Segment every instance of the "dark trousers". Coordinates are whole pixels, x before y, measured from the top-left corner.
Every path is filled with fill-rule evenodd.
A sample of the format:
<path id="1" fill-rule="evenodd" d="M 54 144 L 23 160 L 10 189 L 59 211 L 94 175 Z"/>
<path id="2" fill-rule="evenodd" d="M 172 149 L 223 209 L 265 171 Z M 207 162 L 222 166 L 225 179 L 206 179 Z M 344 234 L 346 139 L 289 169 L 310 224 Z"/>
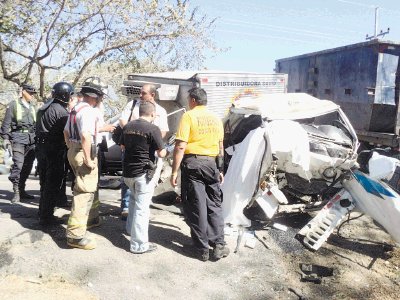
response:
<path id="1" fill-rule="evenodd" d="M 13 164 L 11 168 L 9 177 L 8 178 L 14 185 L 18 185 L 21 189 L 25 189 L 25 184 L 28 177 L 32 169 L 33 164 L 35 157 L 35 144 L 27 145 L 14 142 L 12 143 L 13 157 Z"/>
<path id="2" fill-rule="evenodd" d="M 65 154 L 65 156 L 63 180 L 60 193 L 60 197 L 57 202 L 57 205 L 64 205 L 67 203 L 66 188 L 66 183 L 68 179 L 69 172 L 72 172 L 72 170 L 69 164 L 67 157 L 67 155 Z M 65 152 L 66 154 L 67 153 L 67 149 L 65 149 Z"/>
<path id="3" fill-rule="evenodd" d="M 64 144 L 57 145 L 45 143 L 37 145 L 36 155 L 38 162 L 38 169 L 40 181 L 40 191 L 39 214 L 40 218 L 48 218 L 52 216 L 58 201 L 66 198 L 64 185 L 64 183 L 66 149 Z"/>
<path id="4" fill-rule="evenodd" d="M 219 182 L 219 172 L 216 166 L 215 160 L 211 159 L 204 159 L 193 157 L 185 157 L 182 162 L 181 167 L 181 193 L 184 212 L 186 220 L 191 230 L 191 235 L 195 248 L 202 250 L 206 250 L 210 246 L 215 247 L 216 244 L 224 244 L 224 224 L 221 205 L 222 201 L 222 194 Z"/>

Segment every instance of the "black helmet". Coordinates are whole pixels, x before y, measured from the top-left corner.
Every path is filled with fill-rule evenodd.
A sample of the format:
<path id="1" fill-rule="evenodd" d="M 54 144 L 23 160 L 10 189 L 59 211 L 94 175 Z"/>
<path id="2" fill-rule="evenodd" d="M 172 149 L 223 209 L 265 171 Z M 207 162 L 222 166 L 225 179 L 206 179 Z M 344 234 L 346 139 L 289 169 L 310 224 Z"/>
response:
<path id="1" fill-rule="evenodd" d="M 99 99 L 101 97 L 107 94 L 107 88 L 109 87 L 102 82 L 101 81 L 99 77 L 93 76 L 95 77 L 91 77 L 87 78 L 83 84 L 80 92 L 85 95 L 95 98 Z"/>
<path id="2" fill-rule="evenodd" d="M 68 103 L 70 99 L 71 95 L 75 94 L 74 93 L 74 87 L 70 84 L 66 82 L 59 82 L 55 84 L 52 89 L 52 98 L 53 96 L 54 100 L 58 100 L 64 103 Z"/>
<path id="3" fill-rule="evenodd" d="M 29 84 L 23 84 L 22 86 L 22 90 L 24 90 L 31 94 L 33 94 L 37 93 L 37 92 L 34 86 Z"/>

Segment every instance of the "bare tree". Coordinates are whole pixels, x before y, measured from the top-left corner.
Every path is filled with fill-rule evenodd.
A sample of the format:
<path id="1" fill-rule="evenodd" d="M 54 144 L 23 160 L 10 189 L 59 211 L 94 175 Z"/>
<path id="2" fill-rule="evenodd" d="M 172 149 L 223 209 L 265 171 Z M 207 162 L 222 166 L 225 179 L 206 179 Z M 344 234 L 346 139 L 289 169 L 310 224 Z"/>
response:
<path id="1" fill-rule="evenodd" d="M 156 65 L 169 70 L 201 67 L 204 60 L 204 50 L 216 48 L 208 35 L 212 31 L 214 20 L 209 21 L 205 15 L 198 15 L 196 8 L 192 9 L 189 4 L 189 0 L 53 0 L 3 0 L 0 5 L 0 64 L 3 76 L 7 80 L 19 84 L 30 81 L 35 74 L 39 74 L 40 95 L 43 96 L 46 75 L 49 70 L 76 70 L 75 83 L 79 81 L 90 65 L 95 62 L 102 63 L 108 61 L 139 64 L 143 60 L 151 61 Z"/>

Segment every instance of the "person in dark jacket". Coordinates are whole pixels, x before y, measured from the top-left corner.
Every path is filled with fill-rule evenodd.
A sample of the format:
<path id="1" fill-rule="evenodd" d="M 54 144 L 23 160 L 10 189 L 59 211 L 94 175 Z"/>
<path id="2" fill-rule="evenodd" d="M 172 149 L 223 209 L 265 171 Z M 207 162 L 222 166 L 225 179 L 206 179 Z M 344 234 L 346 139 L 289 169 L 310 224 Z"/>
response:
<path id="1" fill-rule="evenodd" d="M 35 157 L 35 134 L 36 112 L 36 107 L 33 103 L 34 96 L 37 92 L 33 85 L 24 84 L 22 87 L 21 96 L 18 100 L 12 101 L 7 107 L 1 129 L 1 133 L 3 140 L 3 145 L 4 149 L 12 149 L 13 157 L 13 163 L 10 174 L 8 178 L 13 184 L 14 195 L 10 202 L 14 203 L 20 202 L 20 199 L 35 199 L 32 195 L 27 194 L 25 190 L 25 183 L 31 171 Z"/>
<path id="2" fill-rule="evenodd" d="M 65 176 L 65 164 L 67 149 L 65 144 L 63 131 L 69 115 L 67 108 L 71 97 L 74 92 L 73 86 L 66 82 L 58 82 L 53 86 L 52 93 L 52 98 L 43 105 L 38 111 L 37 117 L 36 132 L 37 139 L 36 152 L 40 182 L 39 225 L 49 225 L 61 223 L 54 215 L 54 210 L 60 201 L 66 201 L 66 197 L 64 180 Z"/>

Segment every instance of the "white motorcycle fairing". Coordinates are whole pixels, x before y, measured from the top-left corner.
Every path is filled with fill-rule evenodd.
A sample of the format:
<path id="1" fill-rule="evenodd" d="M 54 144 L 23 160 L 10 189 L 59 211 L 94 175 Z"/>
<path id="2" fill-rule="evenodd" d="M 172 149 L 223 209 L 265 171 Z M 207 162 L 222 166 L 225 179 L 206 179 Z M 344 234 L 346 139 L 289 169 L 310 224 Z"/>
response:
<path id="1" fill-rule="evenodd" d="M 349 180 L 343 182 L 343 186 L 351 195 L 356 204 L 357 208 L 362 212 L 370 216 L 381 225 L 382 225 L 389 234 L 393 237 L 396 242 L 400 243 L 400 195 L 390 187 L 383 181 L 374 179 L 368 175 L 356 170 L 353 177 Z"/>

